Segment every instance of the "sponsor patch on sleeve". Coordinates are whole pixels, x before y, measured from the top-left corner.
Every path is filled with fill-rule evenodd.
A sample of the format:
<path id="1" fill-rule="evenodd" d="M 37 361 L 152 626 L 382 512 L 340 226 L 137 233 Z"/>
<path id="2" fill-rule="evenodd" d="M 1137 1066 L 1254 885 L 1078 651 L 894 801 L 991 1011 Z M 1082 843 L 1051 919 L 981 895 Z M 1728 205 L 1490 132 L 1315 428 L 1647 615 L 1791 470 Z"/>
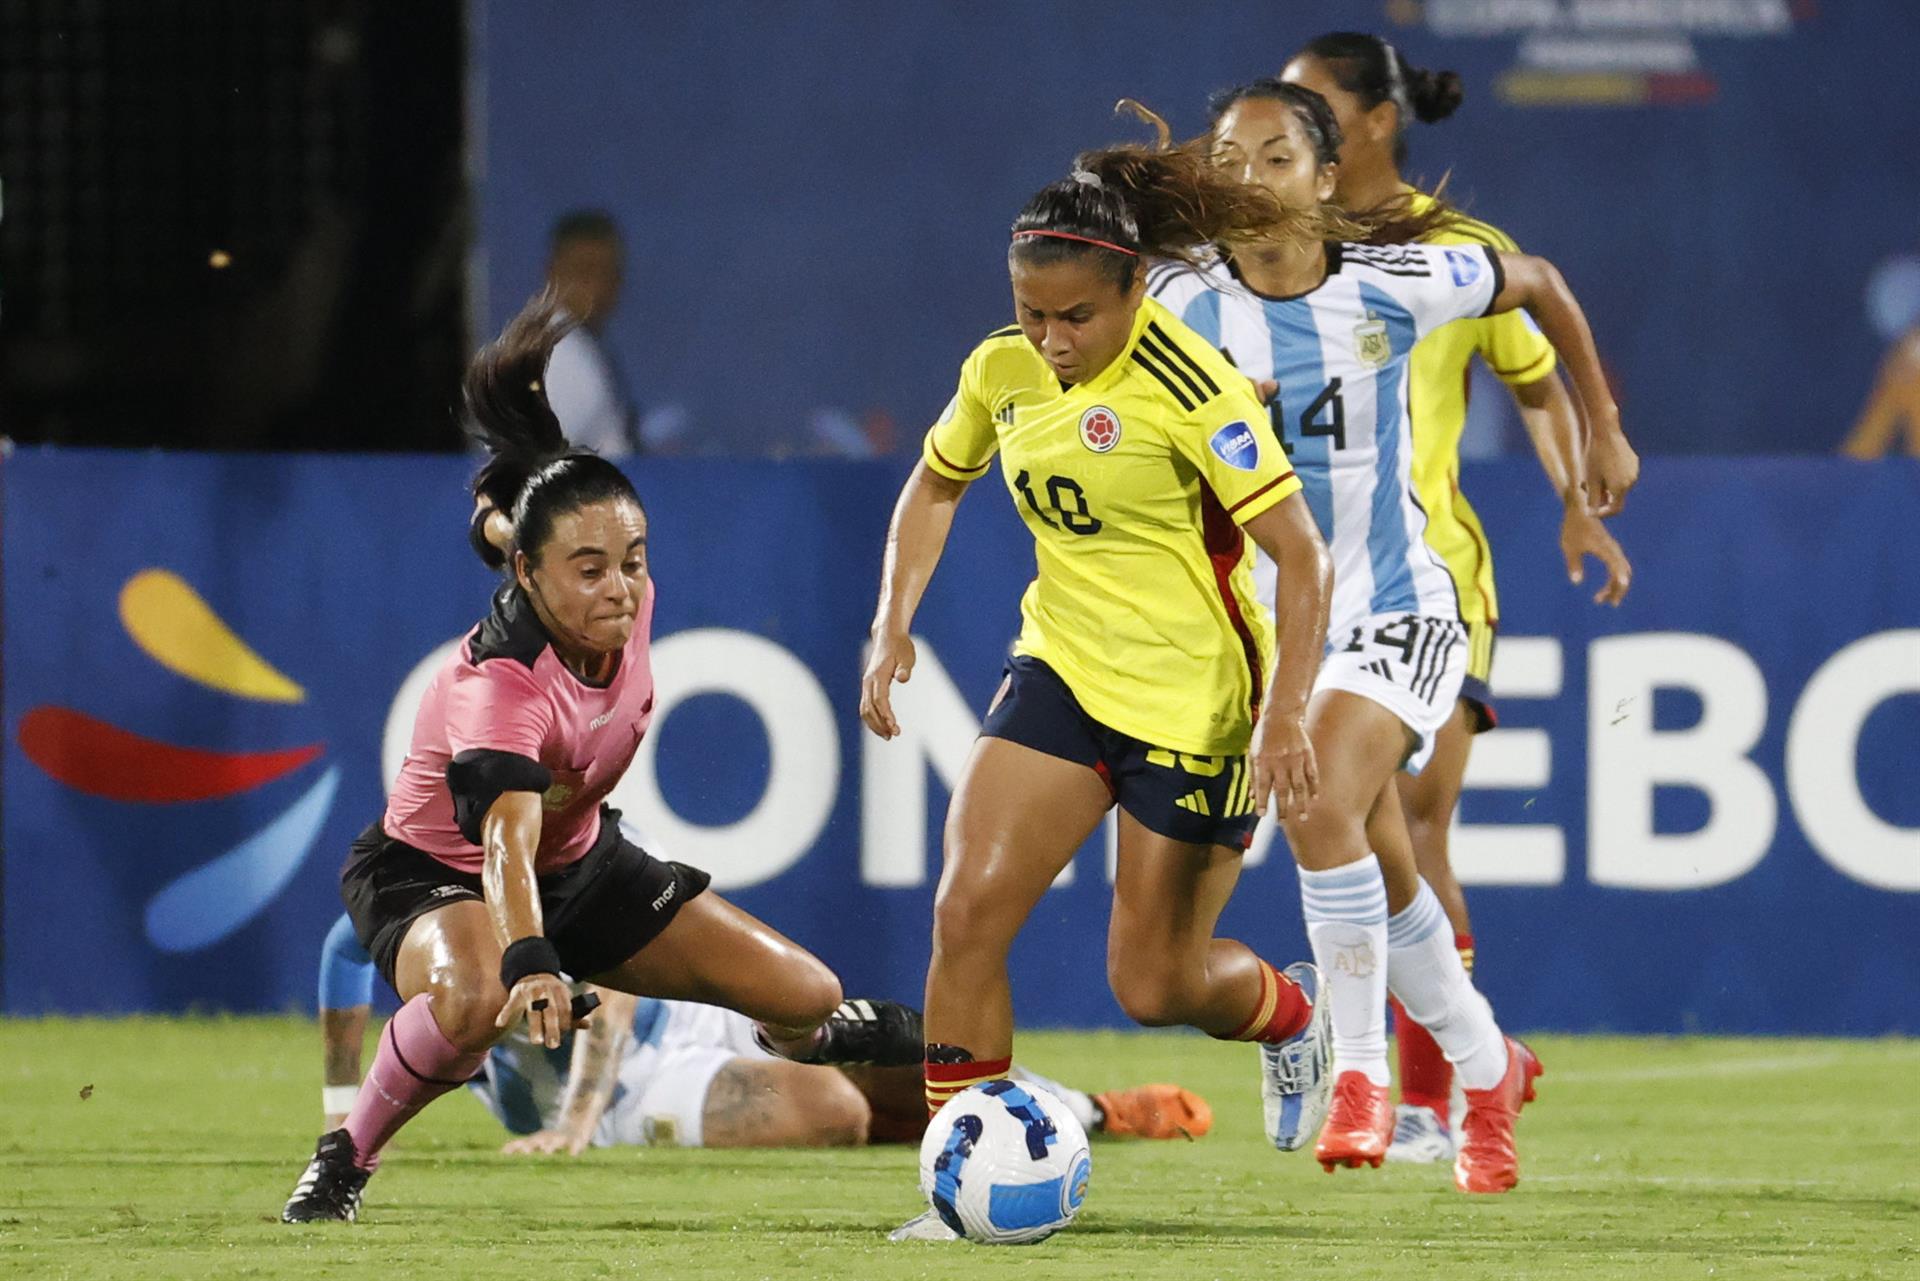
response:
<path id="1" fill-rule="evenodd" d="M 1258 439 L 1245 420 L 1237 420 L 1221 427 L 1212 435 L 1209 444 L 1215 455 L 1228 465 L 1237 469 L 1250 472 L 1257 469 L 1260 459 Z"/>
<path id="2" fill-rule="evenodd" d="M 1470 286 L 1479 278 L 1482 272 L 1482 261 L 1477 255 L 1458 249 L 1449 248 L 1445 250 L 1445 257 L 1450 269 L 1452 278 L 1456 286 L 1463 288 Z"/>

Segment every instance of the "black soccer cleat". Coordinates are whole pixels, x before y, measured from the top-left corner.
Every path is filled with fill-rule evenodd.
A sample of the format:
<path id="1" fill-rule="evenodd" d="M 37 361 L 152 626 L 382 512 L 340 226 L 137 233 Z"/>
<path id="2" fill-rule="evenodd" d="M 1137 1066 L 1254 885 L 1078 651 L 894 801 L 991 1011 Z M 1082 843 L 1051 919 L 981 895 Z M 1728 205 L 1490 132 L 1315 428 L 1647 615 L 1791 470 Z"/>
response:
<path id="1" fill-rule="evenodd" d="M 356 1222 L 363 1191 L 372 1171 L 360 1169 L 354 1162 L 355 1151 L 352 1139 L 344 1128 L 322 1135 L 312 1159 L 283 1210 L 282 1221 L 289 1223 L 321 1221 Z"/>
<path id="2" fill-rule="evenodd" d="M 870 1065 L 884 1067 L 919 1065 L 923 1060 L 923 1022 L 919 1010 L 894 1001 L 857 999 L 843 1002 L 826 1021 L 814 1049 L 795 1061 L 832 1066 Z"/>

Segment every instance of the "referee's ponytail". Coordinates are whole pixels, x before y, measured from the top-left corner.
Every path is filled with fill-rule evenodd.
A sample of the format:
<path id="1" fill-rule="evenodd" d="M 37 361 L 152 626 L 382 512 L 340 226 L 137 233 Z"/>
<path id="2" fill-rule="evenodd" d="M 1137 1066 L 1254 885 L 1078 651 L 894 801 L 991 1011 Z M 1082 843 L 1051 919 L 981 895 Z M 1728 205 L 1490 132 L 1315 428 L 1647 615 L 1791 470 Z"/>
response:
<path id="1" fill-rule="evenodd" d="M 544 383 L 552 352 L 576 323 L 564 317 L 557 297 L 550 290 L 531 299 L 496 338 L 473 356 L 463 379 L 465 430 L 490 456 L 471 482 L 472 492 L 512 521 L 515 545 L 536 561 L 557 517 L 591 503 L 622 497 L 640 505 L 632 484 L 613 463 L 570 445 L 548 400 Z M 483 539 L 474 539 L 476 551 L 495 569 L 505 563 Z"/>

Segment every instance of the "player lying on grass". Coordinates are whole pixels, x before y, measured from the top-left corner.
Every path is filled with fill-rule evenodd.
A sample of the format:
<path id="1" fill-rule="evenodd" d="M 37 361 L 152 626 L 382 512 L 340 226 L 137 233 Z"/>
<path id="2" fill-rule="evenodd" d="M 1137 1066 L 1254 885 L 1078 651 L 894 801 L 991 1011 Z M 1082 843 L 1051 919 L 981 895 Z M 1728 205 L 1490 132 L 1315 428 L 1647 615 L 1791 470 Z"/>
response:
<path id="1" fill-rule="evenodd" d="M 469 1087 L 515 1137 L 504 1146 L 507 1153 L 578 1153 L 590 1146 L 784 1147 L 918 1141 L 927 1122 L 919 1060 L 900 1066 L 813 1066 L 779 1059 L 764 1048 L 746 1016 L 713 1006 L 591 989 L 602 1003 L 581 1034 L 553 1050 L 536 1044 L 519 1031 L 494 1046 Z M 323 1102 L 329 1131 L 353 1104 L 375 968 L 343 915 L 328 936 L 321 958 L 320 1003 L 325 1059 Z M 1211 1129 L 1211 1111 L 1204 1099 L 1174 1085 L 1151 1085 L 1093 1095 L 1017 1069 L 1015 1074 L 1056 1094 L 1091 1133 L 1152 1138 L 1199 1137 Z M 849 1021 L 898 1019 L 904 1009 L 852 1001 L 843 1010 Z M 875 1049 L 903 1038 L 876 1028 Z"/>

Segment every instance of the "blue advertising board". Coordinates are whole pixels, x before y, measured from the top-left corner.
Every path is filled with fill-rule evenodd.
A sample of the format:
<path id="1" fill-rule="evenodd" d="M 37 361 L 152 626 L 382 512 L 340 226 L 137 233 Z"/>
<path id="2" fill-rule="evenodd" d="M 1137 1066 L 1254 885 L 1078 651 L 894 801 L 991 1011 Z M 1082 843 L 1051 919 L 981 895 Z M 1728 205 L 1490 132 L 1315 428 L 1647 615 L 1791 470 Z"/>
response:
<path id="1" fill-rule="evenodd" d="M 1558 562 L 1558 505 L 1528 465 L 1485 463 L 1465 476 L 1498 547 L 1504 635 L 1495 675 L 1502 727 L 1479 740 L 1455 847 L 1475 914 L 1482 980 L 1508 1025 L 1521 1028 L 1869 1034 L 1920 1030 L 1920 560 L 1920 464 L 1656 459 L 1615 528 L 1638 562 L 1632 595 L 1619 611 L 1596 608 Z M 4 460 L 4 1008 L 11 1013 L 308 1007 L 347 843 L 376 816 L 431 657 L 481 616 L 493 581 L 465 546 L 467 460 L 21 450 Z M 853 992 L 918 997 L 946 794 L 998 678 L 1033 552 L 997 482 L 969 497 L 917 624 L 922 662 L 899 698 L 904 738 L 883 745 L 858 726 L 855 695 L 885 526 L 902 463 L 726 463 L 680 460 L 639 463 L 658 585 L 656 726 L 616 800 L 661 850 L 714 871 L 719 888 L 824 956 Z M 1100 1025 L 1123 1021 L 1103 982 L 1108 883 L 1099 835 L 1029 923 L 1014 956 L 1019 1014 L 1031 1024 Z M 1296 881 L 1282 841 L 1257 843 L 1224 926 L 1279 961 L 1304 953 Z"/>

